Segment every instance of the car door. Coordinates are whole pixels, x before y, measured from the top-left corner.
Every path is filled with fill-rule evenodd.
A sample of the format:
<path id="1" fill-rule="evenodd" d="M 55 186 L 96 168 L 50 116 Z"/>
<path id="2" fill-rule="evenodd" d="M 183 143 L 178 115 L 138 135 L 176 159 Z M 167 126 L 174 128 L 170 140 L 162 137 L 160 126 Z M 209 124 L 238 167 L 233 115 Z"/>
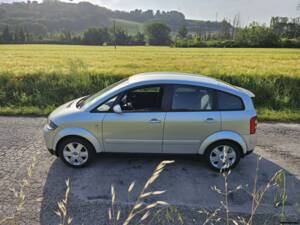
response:
<path id="1" fill-rule="evenodd" d="M 183 85 L 174 85 L 171 91 L 169 109 L 166 115 L 164 132 L 163 149 L 163 153 L 174 153 L 193 154 L 197 154 L 201 143 L 210 135 L 221 129 L 220 112 L 214 111 L 216 103 L 215 95 L 216 95 L 214 90 L 202 87 Z"/>
<path id="2" fill-rule="evenodd" d="M 161 153 L 162 151 L 163 125 L 164 126 L 165 113 L 162 108 L 164 90 L 163 86 L 157 85 L 153 86 L 144 86 L 127 91 L 119 96 L 118 99 L 114 105 L 119 105 L 121 109 L 121 113 L 111 112 L 106 113 L 102 123 L 102 133 L 105 152 L 118 152 L 151 153 Z"/>

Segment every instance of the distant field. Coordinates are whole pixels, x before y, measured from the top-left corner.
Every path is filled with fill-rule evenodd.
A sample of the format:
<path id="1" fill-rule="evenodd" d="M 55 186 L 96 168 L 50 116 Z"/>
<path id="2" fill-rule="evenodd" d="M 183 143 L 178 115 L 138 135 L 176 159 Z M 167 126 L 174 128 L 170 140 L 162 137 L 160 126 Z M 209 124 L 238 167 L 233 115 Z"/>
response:
<path id="1" fill-rule="evenodd" d="M 55 72 L 67 74 L 77 69 L 101 74 L 116 75 L 131 75 L 139 72 L 152 71 L 178 71 L 203 74 L 204 75 L 251 75 L 255 76 L 260 75 L 266 76 L 273 75 L 300 76 L 300 50 L 296 49 L 207 49 L 183 49 L 164 47 L 118 47 L 116 51 L 111 47 L 81 46 L 36 45 L 0 45 L 0 73 L 22 74 L 29 73 L 37 73 L 42 72 L 46 73 Z"/>
<path id="2" fill-rule="evenodd" d="M 211 76 L 248 89 L 256 94 L 255 103 L 258 109 L 259 120 L 300 121 L 300 50 L 294 49 L 197 49 L 184 49 L 164 47 L 119 47 L 115 50 L 111 47 L 83 46 L 39 45 L 0 45 L 0 114 L 44 115 L 50 112 L 57 106 L 65 102 L 78 97 L 94 93 L 110 84 L 130 75 L 142 72 L 157 71 L 177 71 L 200 74 Z"/>

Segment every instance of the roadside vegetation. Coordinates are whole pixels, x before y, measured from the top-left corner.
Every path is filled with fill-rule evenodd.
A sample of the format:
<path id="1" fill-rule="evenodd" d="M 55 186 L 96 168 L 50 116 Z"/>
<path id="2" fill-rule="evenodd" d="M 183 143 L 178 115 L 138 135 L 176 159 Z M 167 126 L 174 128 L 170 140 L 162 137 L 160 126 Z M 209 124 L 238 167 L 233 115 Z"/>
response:
<path id="1" fill-rule="evenodd" d="M 248 184 L 240 184 L 233 188 L 228 181 L 231 171 L 225 170 L 221 170 L 219 175 L 223 177 L 224 183 L 224 187 L 211 186 L 211 191 L 216 193 L 220 198 L 220 206 L 214 210 L 200 209 L 192 209 L 202 218 L 201 222 L 194 218 L 194 223 L 203 225 L 214 224 L 239 225 L 249 225 L 258 224 L 255 220 L 257 214 L 267 192 L 274 194 L 273 205 L 275 212 L 271 218 L 278 221 L 278 224 L 284 224 L 288 219 L 285 210 L 287 199 L 288 190 L 286 188 L 286 176 L 284 171 L 280 170 L 274 173 L 267 183 L 261 186 L 257 185 L 259 177 L 261 156 L 257 156 L 255 174 L 251 190 Z M 119 225 L 142 224 L 146 225 L 159 224 L 186 224 L 185 220 L 186 215 L 182 214 L 180 209 L 167 202 L 160 199 L 168 190 L 153 190 L 152 186 L 164 171 L 167 165 L 174 163 L 176 161 L 161 161 L 154 170 L 134 199 L 130 196 L 135 188 L 136 182 L 134 181 L 130 184 L 127 191 L 128 200 L 125 204 L 125 209 L 118 201 L 118 191 L 112 183 L 111 188 L 111 203 L 108 209 L 107 218 L 108 216 L 108 224 L 113 225 Z M 241 190 L 250 195 L 249 203 L 251 207 L 248 214 L 237 216 L 232 212 L 231 205 L 229 196 Z M 68 197 L 71 190 L 69 178 L 67 179 L 64 200 L 57 202 L 58 208 L 56 212 L 60 221 L 59 225 L 72 224 L 73 220 L 68 209 Z M 269 218 L 265 218 L 262 224 L 270 224 Z"/>
<path id="2" fill-rule="evenodd" d="M 115 50 L 110 47 L 39 45 L 0 45 L 0 68 L 0 113 L 7 115 L 46 115 L 59 105 L 73 99 L 96 92 L 110 84 L 123 78 L 140 72 L 159 71 L 176 71 L 200 74 L 211 76 L 252 91 L 256 94 L 255 103 L 258 109 L 259 119 L 265 120 L 300 121 L 300 100 L 299 96 L 300 78 L 300 58 L 298 49 L 181 49 L 162 47 L 119 47 Z"/>

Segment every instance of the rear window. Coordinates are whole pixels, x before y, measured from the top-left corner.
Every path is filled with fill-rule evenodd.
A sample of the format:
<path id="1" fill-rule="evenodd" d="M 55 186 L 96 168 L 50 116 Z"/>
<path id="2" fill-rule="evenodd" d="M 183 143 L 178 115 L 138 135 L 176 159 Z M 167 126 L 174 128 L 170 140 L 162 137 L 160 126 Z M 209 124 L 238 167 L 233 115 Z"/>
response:
<path id="1" fill-rule="evenodd" d="M 224 111 L 235 111 L 244 110 L 244 105 L 242 99 L 239 97 L 228 93 L 222 92 L 218 92 L 218 109 Z"/>

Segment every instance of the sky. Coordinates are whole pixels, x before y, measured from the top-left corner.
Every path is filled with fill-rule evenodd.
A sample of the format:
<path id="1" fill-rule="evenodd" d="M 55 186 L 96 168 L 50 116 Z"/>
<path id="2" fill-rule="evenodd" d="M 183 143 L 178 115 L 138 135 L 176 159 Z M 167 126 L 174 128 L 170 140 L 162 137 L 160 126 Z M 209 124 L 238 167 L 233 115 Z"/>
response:
<path id="1" fill-rule="evenodd" d="M 221 20 L 224 18 L 232 20 L 235 15 L 240 14 L 241 23 L 246 24 L 252 21 L 256 21 L 262 23 L 269 23 L 271 16 L 279 16 L 296 17 L 300 16 L 300 10 L 297 10 L 297 5 L 300 4 L 300 0 L 87 0 L 91 3 L 107 7 L 108 8 L 116 10 L 122 10 L 129 11 L 135 9 L 147 10 L 148 9 L 169 11 L 170 10 L 175 10 L 183 12 L 187 18 L 191 19 L 212 20 Z M 0 0 L 0 2 L 11 2 L 15 0 Z M 71 2 L 78 2 L 84 0 L 74 0 Z"/>

